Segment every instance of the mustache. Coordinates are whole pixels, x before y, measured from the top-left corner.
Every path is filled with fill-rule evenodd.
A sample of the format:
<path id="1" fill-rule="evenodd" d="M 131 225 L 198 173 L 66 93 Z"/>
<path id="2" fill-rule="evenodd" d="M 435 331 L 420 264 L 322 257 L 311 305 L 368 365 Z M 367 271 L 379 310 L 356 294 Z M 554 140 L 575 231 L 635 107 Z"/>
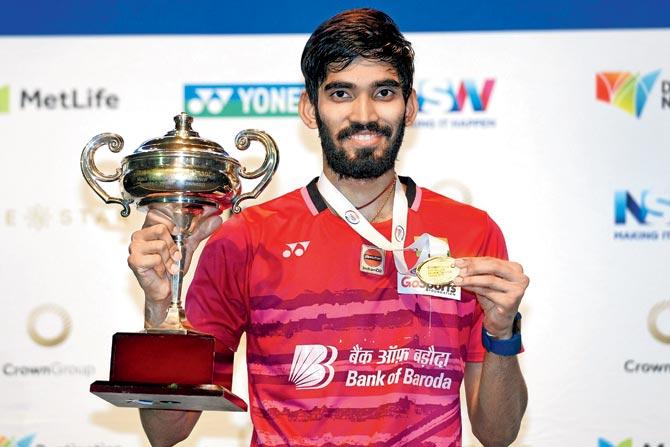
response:
<path id="1" fill-rule="evenodd" d="M 385 136 L 388 138 L 390 138 L 392 134 L 392 130 L 390 126 L 383 126 L 376 122 L 370 122 L 365 124 L 355 122 L 338 132 L 336 136 L 337 140 L 340 141 L 350 137 L 359 132 L 366 131 L 377 133 Z"/>

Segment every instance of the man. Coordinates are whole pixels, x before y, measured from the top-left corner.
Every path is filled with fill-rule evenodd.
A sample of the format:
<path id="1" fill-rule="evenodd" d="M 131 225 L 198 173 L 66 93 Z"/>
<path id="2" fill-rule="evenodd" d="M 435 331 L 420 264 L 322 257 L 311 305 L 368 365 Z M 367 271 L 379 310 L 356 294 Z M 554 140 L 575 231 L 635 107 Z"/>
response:
<path id="1" fill-rule="evenodd" d="M 308 40 L 301 59 L 306 86 L 298 111 L 307 127 L 318 130 L 324 154 L 323 175 L 303 188 L 230 218 L 204 247 L 186 302 L 188 319 L 199 330 L 215 335 L 223 345 L 236 349 L 241 334 L 246 331 L 251 415 L 254 426 L 252 445 L 379 445 L 461 445 L 459 389 L 463 380 L 473 433 L 487 446 L 507 446 L 516 438 L 528 396 L 515 354 L 520 350 L 517 310 L 529 281 L 519 265 L 508 261 L 502 233 L 486 213 L 416 186 L 410 178 L 398 178 L 393 168 L 406 125 L 411 125 L 419 109 L 413 85 L 413 51 L 390 18 L 379 11 L 363 9 L 344 12 L 323 23 Z M 179 256 L 170 236 L 171 222 L 159 213 L 151 212 L 143 229 L 134 234 L 128 261 L 145 292 L 147 325 L 158 325 L 164 317 L 169 300 L 169 277 Z M 142 422 L 152 445 L 172 445 L 187 437 L 200 415 L 196 412 L 141 410 Z M 452 254 L 460 271 L 452 286 L 427 287 L 408 270 L 418 261 L 415 250 L 402 250 L 418 239 L 414 247 L 423 257 Z M 189 252 L 221 224 L 218 217 L 206 219 L 190 240 Z"/>

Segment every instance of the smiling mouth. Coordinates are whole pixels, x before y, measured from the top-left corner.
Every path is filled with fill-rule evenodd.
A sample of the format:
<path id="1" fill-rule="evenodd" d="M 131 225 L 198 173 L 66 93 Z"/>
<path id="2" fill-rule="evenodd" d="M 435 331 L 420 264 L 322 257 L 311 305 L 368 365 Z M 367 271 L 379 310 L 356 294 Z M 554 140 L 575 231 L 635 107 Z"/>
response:
<path id="1" fill-rule="evenodd" d="M 364 143 L 368 143 L 378 139 L 383 136 L 381 133 L 365 131 L 363 132 L 359 132 L 352 135 L 348 138 L 356 142 Z"/>

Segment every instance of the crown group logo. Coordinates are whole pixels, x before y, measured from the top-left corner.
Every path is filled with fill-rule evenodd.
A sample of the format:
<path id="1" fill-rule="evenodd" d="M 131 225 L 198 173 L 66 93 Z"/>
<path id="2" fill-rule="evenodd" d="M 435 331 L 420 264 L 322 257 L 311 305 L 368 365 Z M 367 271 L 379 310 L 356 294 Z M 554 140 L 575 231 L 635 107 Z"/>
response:
<path id="1" fill-rule="evenodd" d="M 632 115 L 639 119 L 642 114 L 650 94 L 659 75 L 661 70 L 656 70 L 644 75 L 637 73 L 622 71 L 610 71 L 600 72 L 596 74 L 596 99 L 611 104 Z"/>
<path id="2" fill-rule="evenodd" d="M 637 192 L 628 190 L 616 190 L 614 196 L 614 221 L 615 227 L 614 240 L 632 240 L 636 241 L 647 240 L 670 240 L 670 194 L 658 194 L 649 189 L 644 189 Z"/>
<path id="3" fill-rule="evenodd" d="M 496 82 L 494 78 L 487 78 L 479 82 L 472 79 L 464 79 L 456 82 L 448 80 L 436 80 L 426 79 L 416 82 L 417 97 L 419 105 L 419 115 L 415 126 L 422 127 L 495 127 L 495 120 L 486 115 Z"/>
<path id="4" fill-rule="evenodd" d="M 304 88 L 303 84 L 203 84 L 197 85 L 184 85 L 184 108 L 187 113 L 195 117 L 276 117 L 297 116 L 299 99 Z"/>

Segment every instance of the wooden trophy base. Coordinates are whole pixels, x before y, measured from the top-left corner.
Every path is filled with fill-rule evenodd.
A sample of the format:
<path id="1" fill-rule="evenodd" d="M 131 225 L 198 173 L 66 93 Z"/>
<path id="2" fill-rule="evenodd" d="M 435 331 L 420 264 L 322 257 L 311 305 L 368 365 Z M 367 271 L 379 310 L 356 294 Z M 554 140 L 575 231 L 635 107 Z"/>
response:
<path id="1" fill-rule="evenodd" d="M 224 358 L 217 354 L 217 361 L 225 364 L 226 374 L 216 378 L 218 383 L 214 383 L 214 336 L 190 332 L 186 334 L 156 333 L 116 333 L 113 338 L 110 377 L 110 381 L 96 381 L 90 385 L 90 392 L 115 405 L 121 407 L 184 410 L 247 411 L 247 405 L 242 399 L 229 391 L 232 385 L 233 352 Z"/>

